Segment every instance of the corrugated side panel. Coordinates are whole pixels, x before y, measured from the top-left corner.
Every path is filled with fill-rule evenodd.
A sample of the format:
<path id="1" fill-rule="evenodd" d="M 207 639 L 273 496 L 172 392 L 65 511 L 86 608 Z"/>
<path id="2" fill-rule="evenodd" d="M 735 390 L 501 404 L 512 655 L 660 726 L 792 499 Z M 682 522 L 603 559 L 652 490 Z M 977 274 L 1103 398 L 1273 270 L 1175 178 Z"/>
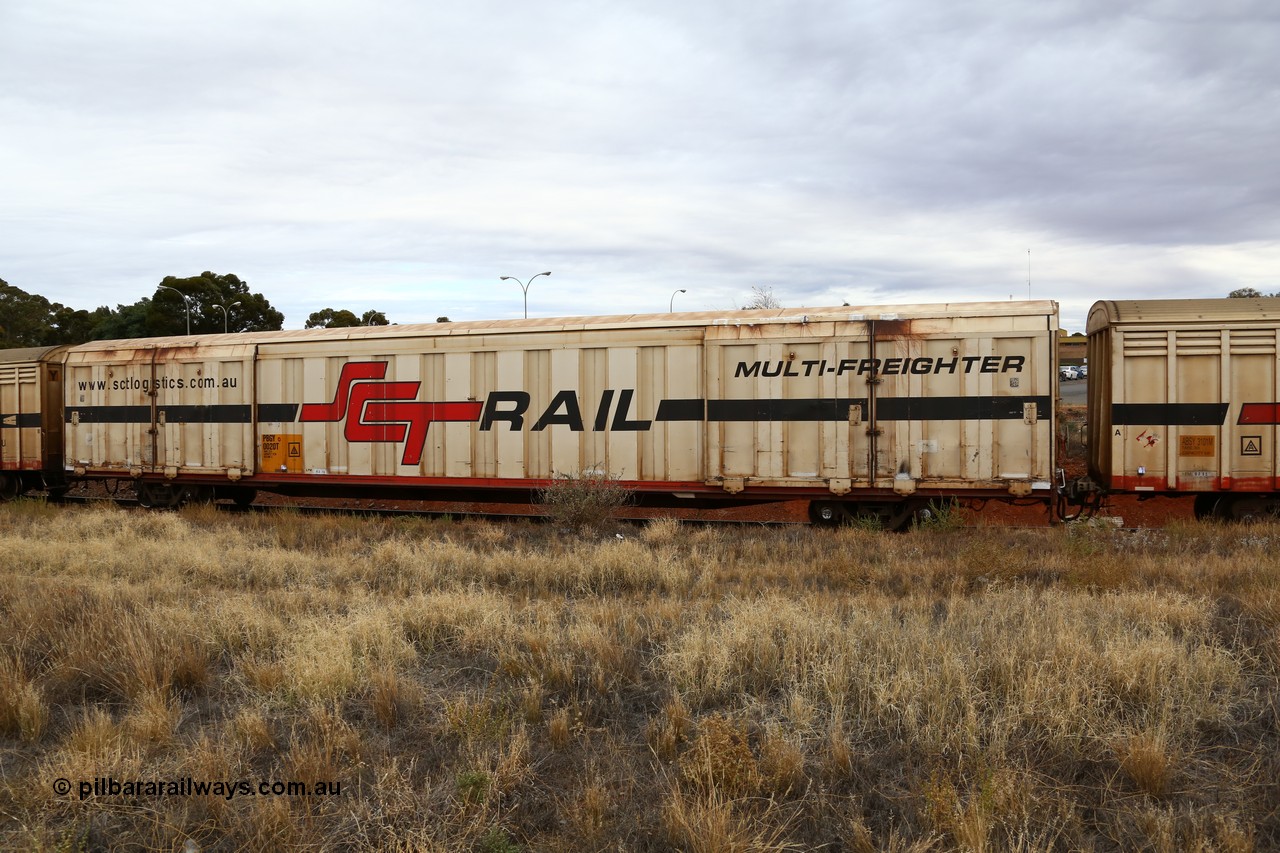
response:
<path id="1" fill-rule="evenodd" d="M 829 323 L 780 326 L 719 326 L 708 329 L 707 356 L 707 437 L 709 476 L 788 482 L 850 477 L 851 443 L 865 466 L 866 428 L 850 424 L 849 406 L 862 405 L 865 414 L 865 395 L 855 371 L 838 371 L 841 360 L 866 358 L 867 340 L 848 340 L 847 325 Z M 867 473 L 863 467 L 854 478 L 866 481 Z"/>
<path id="2" fill-rule="evenodd" d="M 718 325 L 705 328 L 550 331 L 518 335 L 385 339 L 326 344 L 304 342 L 262 346 L 258 368 L 259 412 L 289 412 L 289 404 L 300 406 L 296 422 L 262 416 L 258 451 L 264 472 L 321 476 L 471 478 L 478 481 L 547 479 L 555 474 L 595 470 L 638 482 L 698 483 L 740 478 L 753 484 L 822 487 L 833 481 L 886 488 L 901 475 L 933 488 L 1002 488 L 1012 481 L 1048 482 L 1052 465 L 1053 344 L 1057 317 L 1042 313 L 876 320 L 874 327 L 866 320 Z"/>
<path id="3" fill-rule="evenodd" d="M 39 379 L 42 370 L 38 363 L 0 363 L 0 468 L 12 470 L 39 470 L 42 466 L 42 447 L 41 424 L 43 418 Z"/>
<path id="4" fill-rule="evenodd" d="M 852 487 L 890 487 L 901 477 L 931 488 L 1002 488 L 1012 481 L 1030 481 L 1046 489 L 1053 463 L 1052 407 L 1054 390 L 1053 337 L 1056 318 L 1042 313 L 1010 316 L 900 319 L 896 316 L 847 322 L 716 326 L 708 330 L 708 446 L 712 475 L 778 485 L 814 485 L 814 481 L 847 478 Z"/>
<path id="5" fill-rule="evenodd" d="M 701 399 L 701 329 L 549 332 L 520 335 L 417 338 L 262 346 L 258 366 L 259 408 L 301 403 L 297 422 L 262 422 L 258 449 L 264 472 L 325 476 L 446 478 L 479 480 L 544 480 L 559 474 L 599 471 L 632 481 L 696 481 L 701 479 L 701 415 L 692 420 L 657 420 L 657 411 L 668 398 Z M 279 447 L 297 447 L 297 455 L 274 455 Z"/>
<path id="6" fill-rule="evenodd" d="M 135 468 L 150 470 L 154 461 L 154 445 L 150 434 L 152 399 L 148 394 L 152 380 L 151 351 L 116 351 L 70 352 L 65 367 L 64 395 L 65 427 L 65 464 L 92 471 L 125 472 Z"/>
<path id="7" fill-rule="evenodd" d="M 253 355 L 238 347 L 206 347 L 195 350 L 158 350 L 156 354 L 156 414 L 159 455 L 157 467 L 174 468 L 183 473 L 221 474 L 228 469 L 252 472 L 254 456 L 253 403 Z"/>
<path id="8" fill-rule="evenodd" d="M 1199 326 L 1172 328 L 1112 327 L 1113 362 L 1109 373 L 1111 383 L 1109 453 L 1099 457 L 1113 489 L 1159 491 L 1269 491 L 1276 488 L 1276 424 L 1280 410 L 1280 377 L 1276 371 L 1278 323 L 1228 327 L 1207 321 Z"/>
<path id="9" fill-rule="evenodd" d="M 224 475 L 228 468 L 250 473 L 253 462 L 253 426 L 252 347 L 233 345 L 157 349 L 73 350 L 68 354 L 64 387 L 66 464 L 98 472 L 128 473 L 134 471 Z"/>

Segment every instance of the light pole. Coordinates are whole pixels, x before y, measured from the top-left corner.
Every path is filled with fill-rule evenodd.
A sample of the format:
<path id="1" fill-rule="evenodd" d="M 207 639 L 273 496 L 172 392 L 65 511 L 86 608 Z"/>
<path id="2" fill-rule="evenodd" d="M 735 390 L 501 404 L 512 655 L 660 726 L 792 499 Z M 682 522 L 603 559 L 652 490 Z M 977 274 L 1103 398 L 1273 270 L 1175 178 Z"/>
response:
<path id="1" fill-rule="evenodd" d="M 161 284 L 156 286 L 159 289 L 164 289 L 173 291 L 181 296 L 186 310 L 186 320 L 187 334 L 189 337 L 191 333 L 190 324 L 190 305 L 187 296 L 183 293 L 175 288 Z"/>
<path id="2" fill-rule="evenodd" d="M 686 289 L 679 289 L 672 293 L 671 298 L 669 304 L 669 313 L 673 312 L 673 308 L 674 298 L 676 294 L 682 293 L 686 293 Z"/>
<path id="3" fill-rule="evenodd" d="M 524 296 L 524 316 L 527 320 L 527 297 L 528 289 L 534 279 L 540 276 L 550 276 L 551 272 L 547 271 L 535 275 L 530 278 L 527 283 L 523 282 L 518 278 L 507 276 L 501 276 L 499 280 L 514 280 L 521 286 Z"/>
<path id="4" fill-rule="evenodd" d="M 229 314 L 228 309 L 231 307 L 235 307 L 243 304 L 239 301 L 232 303 L 228 306 L 225 306 L 219 303 L 214 303 L 216 307 L 220 308 L 224 314 L 224 334 L 228 333 L 229 321 Z"/>

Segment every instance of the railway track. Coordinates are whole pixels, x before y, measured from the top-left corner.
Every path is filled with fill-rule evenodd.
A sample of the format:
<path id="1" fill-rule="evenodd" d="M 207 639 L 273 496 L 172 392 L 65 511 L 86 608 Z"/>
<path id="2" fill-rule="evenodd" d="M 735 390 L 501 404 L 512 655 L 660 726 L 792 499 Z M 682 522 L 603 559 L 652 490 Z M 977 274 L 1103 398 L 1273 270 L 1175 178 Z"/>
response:
<path id="1" fill-rule="evenodd" d="M 503 522 L 549 523 L 550 519 L 546 516 L 525 512 L 480 511 L 463 509 L 441 509 L 377 506 L 350 506 L 314 505 L 303 503 L 256 503 L 243 507 L 232 503 L 212 503 L 218 511 L 230 513 L 264 513 L 278 510 L 306 514 L 323 515 L 332 514 L 374 518 L 413 517 L 437 519 L 470 519 Z M 679 517 L 680 523 L 694 525 L 724 525 L 738 527 L 784 528 L 810 525 L 807 521 L 788 519 L 738 519 Z M 87 506 L 110 503 L 125 509 L 143 509 L 133 496 L 88 495 L 67 494 L 56 501 L 64 505 Z M 972 529 L 996 527 L 1013 530 L 1040 529 L 1067 526 L 1062 523 L 1002 523 L 994 526 L 989 520 L 980 519 L 974 522 L 959 525 L 959 529 Z M 1133 532 L 1160 528 L 1160 524 L 1130 525 L 1119 523 L 1113 527 L 1120 532 Z M 619 524 L 638 526 L 653 520 L 654 516 L 642 517 L 617 517 Z"/>
<path id="2" fill-rule="evenodd" d="M 550 523 L 549 517 L 532 513 L 513 513 L 451 509 L 437 509 L 373 506 L 326 506 L 290 503 L 251 504 L 247 506 L 240 506 L 233 503 L 212 503 L 213 507 L 220 511 L 230 513 L 263 513 L 277 510 L 315 515 L 335 514 L 374 518 L 405 517 L 468 519 L 507 522 L 525 521 L 535 523 Z M 61 497 L 55 502 L 66 505 L 88 506 L 109 503 L 125 509 L 144 509 L 136 498 L 124 496 L 93 496 L 68 494 Z M 734 526 L 780 527 L 808 526 L 808 522 L 782 519 L 762 519 L 754 520 L 681 518 L 680 522 L 697 525 L 710 524 Z M 654 517 L 620 517 L 615 520 L 620 524 L 639 525 L 652 521 Z"/>

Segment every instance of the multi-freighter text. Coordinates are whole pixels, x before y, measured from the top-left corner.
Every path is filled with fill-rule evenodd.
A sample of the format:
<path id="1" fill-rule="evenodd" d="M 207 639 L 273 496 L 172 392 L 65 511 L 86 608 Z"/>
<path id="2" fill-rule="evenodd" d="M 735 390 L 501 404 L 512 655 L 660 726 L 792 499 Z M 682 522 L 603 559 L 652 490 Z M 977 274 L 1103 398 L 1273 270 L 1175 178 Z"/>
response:
<path id="1" fill-rule="evenodd" d="M 918 375 L 1022 372 L 1025 361 L 1025 356 L 1009 355 L 989 355 L 985 356 L 925 357 L 902 357 L 829 360 L 790 360 L 738 362 L 734 374 L 735 378 L 805 377 L 832 374 L 839 376 L 847 373 L 877 375 Z"/>

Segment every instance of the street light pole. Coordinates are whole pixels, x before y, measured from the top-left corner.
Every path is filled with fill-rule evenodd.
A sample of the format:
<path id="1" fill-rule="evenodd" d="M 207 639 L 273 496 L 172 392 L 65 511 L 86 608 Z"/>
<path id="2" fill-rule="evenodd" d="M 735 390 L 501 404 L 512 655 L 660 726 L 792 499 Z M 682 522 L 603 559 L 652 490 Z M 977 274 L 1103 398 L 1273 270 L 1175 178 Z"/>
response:
<path id="1" fill-rule="evenodd" d="M 235 307 L 243 304 L 239 301 L 237 301 L 228 306 L 225 306 L 219 303 L 214 303 L 216 307 L 220 308 L 224 314 L 224 334 L 228 333 L 229 325 L 229 316 L 228 309 L 231 307 Z"/>
<path id="2" fill-rule="evenodd" d="M 681 293 L 687 293 L 686 289 L 679 289 L 672 293 L 671 298 L 669 304 L 669 313 L 673 312 L 673 308 L 674 298 L 676 294 Z"/>
<path id="3" fill-rule="evenodd" d="M 527 297 L 528 289 L 534 279 L 540 276 L 550 276 L 551 272 L 547 271 L 535 275 L 530 278 L 527 283 L 523 282 L 517 278 L 509 276 L 500 276 L 500 280 L 514 280 L 521 286 L 524 296 L 524 316 L 527 320 Z"/>
<path id="4" fill-rule="evenodd" d="M 175 288 L 161 284 L 156 288 L 170 290 L 178 294 L 183 300 L 184 306 L 186 310 L 186 318 L 187 336 L 191 336 L 190 317 L 190 305 L 187 296 L 183 293 Z"/>

